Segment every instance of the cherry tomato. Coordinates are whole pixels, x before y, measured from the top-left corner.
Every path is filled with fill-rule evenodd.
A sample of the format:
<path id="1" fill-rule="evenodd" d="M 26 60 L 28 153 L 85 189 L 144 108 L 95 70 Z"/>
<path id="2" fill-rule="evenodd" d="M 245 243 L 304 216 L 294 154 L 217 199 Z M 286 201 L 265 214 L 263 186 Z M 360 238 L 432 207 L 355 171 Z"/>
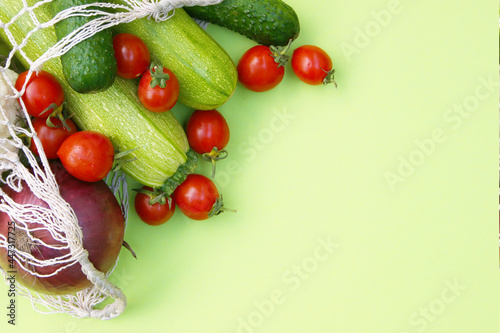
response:
<path id="1" fill-rule="evenodd" d="M 227 157 L 227 151 L 224 149 L 229 141 L 230 133 L 228 125 L 221 113 L 216 110 L 195 110 L 192 114 L 188 121 L 186 128 L 186 133 L 190 147 L 196 152 L 203 155 L 205 159 L 212 162 L 212 177 L 215 177 L 215 162 L 224 158 Z"/>
<path id="2" fill-rule="evenodd" d="M 66 119 L 65 121 L 69 129 L 64 127 L 62 121 L 57 118 L 50 119 L 54 127 L 47 125 L 47 119 L 43 118 L 34 118 L 32 122 L 33 127 L 37 135 L 41 142 L 45 154 L 48 159 L 58 159 L 57 152 L 63 141 L 71 135 L 77 132 L 77 127 L 71 119 Z M 34 154 L 39 155 L 37 146 L 33 141 L 29 148 Z"/>
<path id="3" fill-rule="evenodd" d="M 220 213 L 224 210 L 221 196 L 220 196 L 216 186 L 209 178 L 199 174 L 189 174 L 186 178 L 186 180 L 177 187 L 172 195 L 173 200 L 184 215 L 193 220 L 204 220 Z"/>
<path id="4" fill-rule="evenodd" d="M 54 104 L 54 110 L 62 104 L 65 98 L 63 88 L 57 79 L 51 74 L 43 70 L 37 73 L 33 72 L 27 84 L 25 92 L 21 98 L 25 105 L 28 113 L 32 116 L 37 117 L 48 117 L 51 112 L 42 113 L 50 106 Z M 15 85 L 16 90 L 21 91 L 26 80 L 28 72 L 27 70 L 18 76 Z"/>
<path id="5" fill-rule="evenodd" d="M 151 60 L 149 49 L 141 38 L 129 33 L 119 33 L 113 37 L 113 46 L 117 63 L 117 75 L 125 79 L 134 79 L 140 77 L 149 67 Z"/>
<path id="6" fill-rule="evenodd" d="M 65 140 L 57 151 L 57 155 L 68 172 L 76 178 L 84 181 L 93 182 L 103 179 L 109 172 L 113 166 L 114 158 L 114 149 L 112 143 L 108 137 L 100 133 L 92 131 L 80 131 L 71 135 Z"/>
<path id="7" fill-rule="evenodd" d="M 257 92 L 262 92 L 270 90 L 277 86 L 282 80 L 284 76 L 284 64 L 286 63 L 287 59 L 272 51 L 270 47 L 262 45 L 257 45 L 246 51 L 240 59 L 237 66 L 238 76 L 240 83 L 248 89 Z M 278 57 L 278 63 L 274 60 Z"/>
<path id="8" fill-rule="evenodd" d="M 229 141 L 230 133 L 228 125 L 225 119 L 219 111 L 215 110 L 195 110 L 189 118 L 186 128 L 186 132 L 190 146 L 193 150 L 200 154 L 207 153 L 211 151 L 215 147 L 220 150 L 224 149 Z"/>
<path id="9" fill-rule="evenodd" d="M 143 186 L 136 195 L 134 202 L 135 209 L 140 219 L 144 222 L 149 225 L 155 226 L 160 225 L 168 221 L 172 217 L 175 212 L 175 203 L 171 201 L 170 205 L 166 199 L 161 202 L 155 202 L 154 204 L 150 204 L 150 201 L 155 198 L 155 191 L 151 187 Z"/>
<path id="10" fill-rule="evenodd" d="M 164 112 L 169 110 L 176 104 L 179 93 L 179 83 L 177 78 L 172 71 L 165 67 L 155 67 L 153 69 L 146 71 L 142 76 L 139 83 L 138 91 L 138 95 L 141 102 L 147 109 L 153 112 Z"/>
<path id="11" fill-rule="evenodd" d="M 322 49 L 313 45 L 303 45 L 294 50 L 291 61 L 291 65 L 294 72 L 301 81 L 311 85 L 316 85 L 332 83 L 336 84 L 334 80 L 334 71 L 332 61 L 329 55 Z"/>

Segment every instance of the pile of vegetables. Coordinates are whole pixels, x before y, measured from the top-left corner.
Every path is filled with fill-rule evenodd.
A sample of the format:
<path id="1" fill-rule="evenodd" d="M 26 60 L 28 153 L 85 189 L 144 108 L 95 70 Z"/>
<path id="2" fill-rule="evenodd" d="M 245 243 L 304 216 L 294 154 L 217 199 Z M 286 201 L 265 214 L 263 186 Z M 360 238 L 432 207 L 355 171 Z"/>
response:
<path id="1" fill-rule="evenodd" d="M 123 216 L 102 179 L 110 172 L 121 170 L 143 186 L 135 190 L 134 207 L 140 219 L 150 225 L 161 225 L 169 220 L 177 208 L 191 220 L 205 220 L 230 209 L 224 207 L 222 197 L 212 179 L 216 172 L 216 164 L 230 154 L 225 150 L 230 138 L 230 129 L 220 109 L 235 91 L 238 81 L 247 89 L 257 92 L 269 91 L 281 83 L 288 61 L 299 80 L 312 85 L 335 83 L 332 61 L 324 49 L 308 44 L 295 48 L 291 56 L 287 55 L 300 31 L 298 17 L 292 8 L 280 0 L 262 1 L 226 0 L 217 5 L 177 9 L 171 18 L 163 22 L 140 19 L 108 29 L 75 46 L 59 59 L 49 60 L 39 72 L 20 72 L 14 87 L 23 94 L 19 101 L 27 110 L 40 143 L 33 139 L 30 148 L 36 155 L 43 154 L 49 159 L 64 198 L 74 209 L 84 234 L 84 247 L 89 251 L 90 259 L 99 270 L 106 272 L 117 255 L 123 242 Z M 216 41 L 197 25 L 192 17 L 220 25 L 254 40 L 257 44 L 244 53 L 236 64 Z M 88 17 L 70 17 L 50 29 L 43 29 L 30 37 L 23 51 L 32 59 L 38 58 L 56 42 L 92 18 Z M 24 282 L 42 292 L 65 294 L 88 286 L 78 266 L 70 269 L 46 279 L 35 279 L 28 273 Z M 54 0 L 50 6 L 39 6 L 35 12 L 40 21 L 47 21 L 65 8 L 95 2 L 91 0 Z M 8 22 L 22 9 L 22 2 L 9 0 L 0 10 L 0 21 Z M 193 109 L 185 130 L 170 111 L 178 102 Z M 17 201 L 43 206 L 43 202 L 31 194 L 28 188 L 17 194 L 6 188 L 5 192 Z M 18 42 L 34 28 L 30 21 L 21 17 L 12 26 Z M 196 165 L 205 161 L 212 164 L 212 172 L 208 176 L 195 173 Z M 38 243 L 28 249 L 46 258 L 55 255 Z M 0 233 L 4 234 L 11 219 L 4 213 L 0 213 Z M 47 234 L 31 235 L 49 244 L 56 242 Z M 8 37 L 0 30 L 0 40 L 8 44 Z M 27 69 L 30 64 L 20 56 L 18 60 Z M 101 244 L 101 237 L 109 238 L 109 244 Z"/>

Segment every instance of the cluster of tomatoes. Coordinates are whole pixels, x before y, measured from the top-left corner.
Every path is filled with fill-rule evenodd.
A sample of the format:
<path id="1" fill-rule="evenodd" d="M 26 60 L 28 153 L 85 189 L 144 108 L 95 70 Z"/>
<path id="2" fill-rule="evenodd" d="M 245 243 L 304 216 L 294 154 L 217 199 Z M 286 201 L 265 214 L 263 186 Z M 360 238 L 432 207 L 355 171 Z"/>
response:
<path id="1" fill-rule="evenodd" d="M 160 225 L 168 221 L 174 215 L 176 205 L 186 217 L 195 220 L 204 220 L 227 210 L 223 205 L 222 197 L 219 193 L 215 184 L 210 178 L 199 174 L 189 174 L 185 180 L 174 191 L 171 198 L 165 199 L 156 191 L 148 187 L 144 187 L 138 191 L 134 203 L 136 211 L 141 220 L 150 225 Z M 186 126 L 186 133 L 191 149 L 201 155 L 204 159 L 212 162 L 212 177 L 215 177 L 215 162 L 228 156 L 225 149 L 230 137 L 229 127 L 225 119 L 218 110 L 195 110 L 190 117 Z"/>
<path id="2" fill-rule="evenodd" d="M 179 83 L 175 74 L 169 69 L 160 64 L 156 61 L 151 61 L 151 55 L 148 48 L 141 38 L 129 33 L 121 33 L 113 36 L 113 46 L 117 63 L 117 75 L 122 78 L 127 79 L 133 79 L 140 78 L 138 89 L 138 97 L 142 104 L 150 111 L 159 113 L 170 110 L 176 104 L 179 94 Z"/>
<path id="3" fill-rule="evenodd" d="M 24 105 L 29 115 L 33 117 L 32 122 L 33 128 L 37 134 L 47 159 L 60 159 L 66 170 L 76 178 L 84 181 L 93 182 L 103 179 L 113 167 L 114 161 L 114 148 L 109 138 L 101 133 L 90 131 L 79 131 L 73 121 L 64 115 L 64 103 L 65 97 L 63 89 L 58 80 L 51 74 L 43 70 L 30 75 L 28 70 L 19 75 L 15 83 L 15 89 L 21 92 L 26 83 L 25 90 L 19 101 Z M 31 141 L 30 149 L 35 155 L 39 155 L 38 145 Z"/>
<path id="4" fill-rule="evenodd" d="M 141 220 L 150 225 L 160 225 L 168 221 L 174 215 L 176 205 L 186 217 L 195 220 L 204 220 L 228 210 L 224 207 L 222 197 L 219 193 L 215 184 L 210 178 L 199 174 L 189 174 L 184 182 L 177 187 L 170 198 L 166 199 L 158 192 L 148 187 L 144 187 L 138 191 L 134 203 L 136 211 Z M 186 126 L 186 133 L 191 149 L 201 155 L 204 159 L 212 162 L 212 177 L 215 177 L 215 162 L 228 156 L 225 149 L 230 137 L 229 127 L 225 119 L 218 110 L 195 110 L 190 117 Z"/>
<path id="5" fill-rule="evenodd" d="M 115 150 L 109 138 L 102 134 L 91 131 L 79 131 L 73 121 L 63 115 L 64 92 L 58 80 L 48 72 L 41 71 L 31 75 L 21 100 L 28 112 L 33 118 L 32 123 L 48 159 L 59 159 L 70 174 L 79 179 L 91 182 L 103 179 L 112 169 L 116 162 Z M 295 49 L 291 57 L 286 55 L 290 45 L 284 48 L 260 45 L 250 48 L 240 59 L 237 66 L 239 82 L 247 89 L 258 92 L 267 91 L 275 87 L 282 81 L 286 64 L 291 58 L 291 67 L 300 80 L 312 85 L 335 83 L 331 59 L 325 51 L 318 47 L 310 45 L 301 46 Z M 135 35 L 124 33 L 114 36 L 113 45 L 117 62 L 117 75 L 125 79 L 139 79 L 138 96 L 144 107 L 153 112 L 164 112 L 170 110 L 176 104 L 179 93 L 179 84 L 176 76 L 171 70 L 152 60 L 149 50 L 143 41 Z M 162 225 L 174 215 L 176 205 L 189 218 L 196 220 L 204 220 L 225 211 L 222 200 L 215 184 L 210 178 L 199 174 L 190 174 L 183 183 L 179 185 L 170 198 L 165 197 L 155 189 L 144 186 L 138 190 L 134 200 L 135 209 L 140 219 L 149 225 Z M 212 163 L 212 178 L 215 176 L 215 162 L 228 156 L 225 148 L 229 141 L 230 133 L 226 120 L 218 110 L 194 110 L 187 123 L 186 132 L 190 148 Z M 16 82 L 16 90 L 21 91 L 27 78 L 28 71 L 20 74 Z M 30 149 L 38 155 L 37 144 L 31 144 Z"/>
<path id="6" fill-rule="evenodd" d="M 293 71 L 300 80 L 311 85 L 325 85 L 331 83 L 335 85 L 333 64 L 329 55 L 322 48 L 312 45 L 304 45 L 299 47 L 294 50 L 292 56 L 288 56 L 286 53 L 290 48 L 292 41 L 285 47 L 280 48 L 272 46 L 258 45 L 253 47 L 246 51 L 240 59 L 237 66 L 238 74 L 238 78 L 241 84 L 251 91 L 262 92 L 270 90 L 277 86 L 283 79 L 285 71 L 285 66 L 291 58 L 291 66 Z"/>
<path id="7" fill-rule="evenodd" d="M 177 101 L 179 92 L 179 84 L 175 75 L 171 70 L 156 63 L 142 39 L 130 33 L 121 33 L 114 36 L 113 45 L 117 62 L 117 75 L 125 79 L 140 79 L 138 87 L 138 97 L 142 104 L 149 110 L 155 112 L 163 112 L 171 109 Z M 159 190 L 144 186 L 138 190 L 134 200 L 134 207 L 139 218 L 144 222 L 150 225 L 161 225 L 168 221 L 173 215 L 177 206 L 189 219 L 202 220 L 218 214 L 227 209 L 223 207 L 222 197 L 219 193 L 215 184 L 210 178 L 199 174 L 190 174 L 183 183 L 178 186 L 170 198 L 166 198 Z M 221 113 L 216 110 L 195 110 L 189 119 L 186 129 L 187 138 L 191 149 L 213 163 L 212 177 L 215 172 L 215 162 L 227 156 L 227 152 L 224 149 L 229 140 L 229 127 Z"/>
<path id="8" fill-rule="evenodd" d="M 213 181 L 209 178 L 203 175 L 194 173 L 188 175 L 184 181 L 176 188 L 170 198 L 164 198 L 153 189 L 149 187 L 145 186 L 138 190 L 134 200 L 134 207 L 139 218 L 144 222 L 150 225 L 160 225 L 166 223 L 174 214 L 177 206 L 185 216 L 194 220 L 205 220 L 230 209 L 224 208 L 222 197 Z M 160 201 L 155 199 L 160 197 Z"/>
<path id="9" fill-rule="evenodd" d="M 272 46 L 257 45 L 247 50 L 239 60 L 237 67 L 239 82 L 248 89 L 257 92 L 267 91 L 277 86 L 283 79 L 286 63 L 291 59 L 291 66 L 294 72 L 301 81 L 311 85 L 335 83 L 332 60 L 324 50 L 316 46 L 308 45 L 301 46 L 295 49 L 291 57 L 285 54 L 291 45 L 291 41 L 285 48 L 279 48 Z M 135 208 L 138 215 L 145 223 L 152 225 L 159 225 L 165 223 L 174 215 L 176 205 L 189 218 L 197 220 L 204 220 L 225 210 L 220 196 L 215 185 L 210 178 L 197 174 L 190 174 L 184 182 L 177 187 L 170 199 L 166 199 L 153 189 L 145 187 L 139 190 L 135 198 Z M 214 178 L 216 161 L 225 158 L 227 154 L 225 148 L 229 140 L 229 127 L 221 113 L 216 110 L 195 110 L 187 122 L 186 133 L 190 147 L 196 152 L 213 163 L 212 176 Z M 129 51 L 124 53 L 134 54 Z M 142 57 L 139 51 L 138 57 Z"/>

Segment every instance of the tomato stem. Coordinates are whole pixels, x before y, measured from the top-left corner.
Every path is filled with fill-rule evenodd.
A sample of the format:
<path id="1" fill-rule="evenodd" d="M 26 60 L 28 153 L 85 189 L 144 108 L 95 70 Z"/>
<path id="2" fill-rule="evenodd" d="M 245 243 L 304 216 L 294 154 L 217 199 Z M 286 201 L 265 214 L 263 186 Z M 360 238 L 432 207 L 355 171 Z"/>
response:
<path id="1" fill-rule="evenodd" d="M 285 54 L 287 53 L 290 48 L 290 47 L 292 43 L 293 39 L 290 39 L 287 45 L 283 47 L 284 46 L 275 46 L 273 45 L 269 46 L 270 52 L 271 50 L 271 55 L 274 59 L 274 60 L 278 65 L 278 67 L 283 66 L 285 66 L 287 62 L 291 59 L 291 56 Z"/>
<path id="2" fill-rule="evenodd" d="M 215 176 L 216 166 L 216 162 L 225 158 L 228 156 L 228 152 L 224 149 L 223 149 L 219 151 L 217 147 L 213 147 L 213 148 L 210 153 L 205 153 L 202 155 L 204 159 L 211 162 L 212 164 L 212 178 L 216 177 Z"/>
<path id="3" fill-rule="evenodd" d="M 167 74 L 169 73 L 164 73 L 162 64 L 160 65 L 156 64 L 158 63 L 152 62 L 150 66 L 150 72 L 152 80 L 151 79 L 150 86 L 151 88 L 155 88 L 156 86 L 160 86 L 160 88 L 165 88 L 167 82 L 170 78 L 171 77 Z"/>
<path id="4" fill-rule="evenodd" d="M 337 88 L 337 84 L 334 78 L 335 69 L 331 69 L 330 71 L 327 71 L 323 69 L 327 74 L 325 78 L 323 80 L 323 85 L 326 85 L 332 83 L 334 84 L 335 88 Z"/>
<path id="5" fill-rule="evenodd" d="M 40 114 L 40 116 L 42 116 L 47 113 L 50 112 L 51 114 L 57 110 L 63 105 L 59 106 L 55 103 L 52 103 L 44 109 Z"/>
<path id="6" fill-rule="evenodd" d="M 65 102 L 64 102 L 59 106 L 54 103 L 50 104 L 45 110 L 40 113 L 40 115 L 47 114 L 45 113 L 50 112 L 49 116 L 47 118 L 46 123 L 48 127 L 55 128 L 59 128 L 63 126 L 64 130 L 71 131 L 71 127 L 67 124 L 66 119 L 70 119 L 73 115 L 67 117 L 65 105 L 66 106 Z M 56 125 L 50 120 L 53 118 L 57 118 L 61 121 L 61 125 Z"/>
<path id="7" fill-rule="evenodd" d="M 209 213 L 208 212 L 208 217 L 212 217 L 220 214 L 226 211 L 231 212 L 237 212 L 237 210 L 231 209 L 224 207 L 223 199 L 222 195 L 219 195 L 216 200 Z"/>
<path id="8" fill-rule="evenodd" d="M 139 148 L 135 148 L 133 149 L 132 149 L 121 152 L 118 150 L 116 150 L 113 163 L 112 172 L 116 172 L 120 170 L 123 165 L 123 164 L 137 160 L 137 156 L 129 159 L 124 159 L 125 156 L 134 151 L 138 149 Z"/>
<path id="9" fill-rule="evenodd" d="M 146 188 L 142 188 L 140 189 L 133 189 L 135 192 L 147 195 L 150 199 L 148 202 L 151 205 L 158 203 L 161 205 L 168 203 L 169 209 L 172 209 L 172 201 L 171 197 L 167 195 L 168 194 L 164 192 L 159 189 L 155 188 L 151 189 Z"/>
<path id="10" fill-rule="evenodd" d="M 147 202 L 151 205 L 158 203 L 161 205 L 168 203 L 169 209 L 173 208 L 172 207 L 172 199 L 169 195 L 167 198 L 166 193 L 162 192 L 156 192 L 159 193 L 155 196 L 149 196 L 152 198 Z"/>

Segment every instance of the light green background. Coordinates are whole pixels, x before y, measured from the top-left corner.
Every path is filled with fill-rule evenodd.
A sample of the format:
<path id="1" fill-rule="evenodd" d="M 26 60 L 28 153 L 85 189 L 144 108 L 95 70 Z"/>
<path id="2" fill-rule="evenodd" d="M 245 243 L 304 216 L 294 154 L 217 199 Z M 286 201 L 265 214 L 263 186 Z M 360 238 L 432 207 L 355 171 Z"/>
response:
<path id="1" fill-rule="evenodd" d="M 127 294 L 128 307 L 122 315 L 110 321 L 78 320 L 63 314 L 39 315 L 24 298 L 19 300 L 16 328 L 6 325 L 7 292 L 1 287 L 0 331 L 68 333 L 89 332 L 261 333 L 348 332 L 393 333 L 498 332 L 498 230 L 497 226 L 498 138 L 498 4 L 495 0 L 479 1 L 384 0 L 370 1 L 288 0 L 301 19 L 301 34 L 292 47 L 312 43 L 325 49 L 333 58 L 338 86 L 308 86 L 299 81 L 288 66 L 284 81 L 273 91 L 255 94 L 239 86 L 228 103 L 219 108 L 232 128 L 228 159 L 219 162 L 216 181 L 228 207 L 239 210 L 202 222 L 189 221 L 178 211 L 170 222 L 157 228 L 140 223 L 133 210 L 125 238 L 139 255 L 136 261 L 124 250 L 112 280 Z M 226 48 L 235 62 L 254 42 L 212 25 L 207 30 Z M 192 110 L 178 105 L 173 111 L 184 124 Z M 208 175 L 211 167 L 202 162 L 196 172 Z M 401 177 L 392 183 L 387 180 L 388 175 Z M 335 246 L 324 248 L 321 244 L 330 242 Z"/>

